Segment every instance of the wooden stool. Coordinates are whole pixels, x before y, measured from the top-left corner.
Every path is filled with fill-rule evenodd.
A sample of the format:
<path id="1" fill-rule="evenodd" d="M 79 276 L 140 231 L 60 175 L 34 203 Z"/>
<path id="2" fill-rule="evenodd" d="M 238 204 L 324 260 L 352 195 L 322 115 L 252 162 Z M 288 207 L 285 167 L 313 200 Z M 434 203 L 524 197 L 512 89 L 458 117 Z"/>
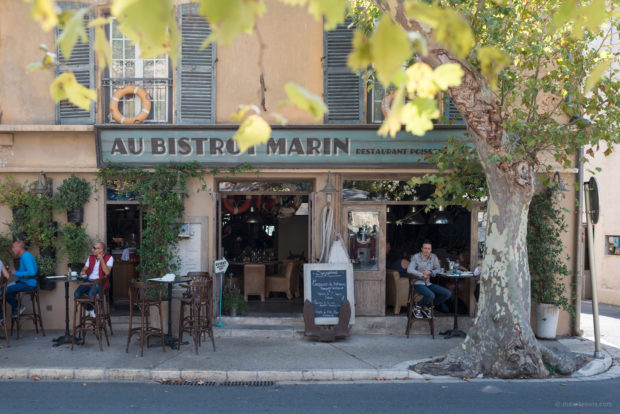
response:
<path id="1" fill-rule="evenodd" d="M 92 330 L 98 340 L 100 351 L 103 351 L 102 342 L 102 330 L 105 335 L 107 347 L 110 347 L 109 339 L 106 327 L 106 315 L 104 309 L 104 289 L 105 279 L 99 279 L 81 283 L 77 286 L 88 286 L 93 287 L 95 291 L 93 296 L 89 296 L 85 295 L 74 299 L 73 337 L 71 349 L 73 350 L 78 331 L 84 344 L 87 331 Z M 90 316 L 87 312 L 88 305 L 93 307 L 95 313 L 95 317 Z"/>
<path id="2" fill-rule="evenodd" d="M 38 282 L 36 287 L 34 290 L 17 292 L 16 296 L 18 304 L 17 305 L 18 313 L 16 318 L 11 318 L 11 326 L 10 333 L 13 334 L 13 328 L 16 323 L 17 334 L 16 339 L 20 339 L 21 319 L 33 321 L 37 335 L 39 325 L 43 336 L 45 336 L 45 332 L 43 327 L 41 315 L 41 311 L 39 299 L 39 286 Z M 29 297 L 32 304 L 32 312 L 20 314 L 19 309 L 21 309 L 22 303 L 25 296 Z"/>
<path id="3" fill-rule="evenodd" d="M 114 336 L 113 335 L 112 325 L 110 311 L 111 313 L 110 302 L 110 290 L 109 288 L 104 290 L 103 307 L 104 317 L 106 321 L 110 331 L 110 335 Z"/>
<path id="4" fill-rule="evenodd" d="M 181 299 L 179 326 L 178 351 L 183 341 L 183 333 L 186 332 L 192 335 L 195 347 L 195 353 L 198 354 L 198 348 L 201 344 L 201 336 L 208 335 L 211 339 L 214 352 L 216 350 L 212 325 L 213 316 L 212 311 L 213 279 L 195 279 L 188 287 L 189 295 Z M 185 310 L 187 306 L 189 309 L 189 313 L 186 317 Z"/>
<path id="5" fill-rule="evenodd" d="M 431 318 L 427 318 L 419 319 L 415 317 L 413 313 L 416 301 L 417 301 L 423 298 L 423 296 L 415 292 L 414 285 L 415 280 L 411 275 L 409 278 L 409 296 L 407 306 L 407 324 L 405 333 L 408 339 L 410 336 L 410 334 L 414 321 L 428 322 L 430 327 L 430 331 L 433 339 L 434 339 L 434 318 L 435 320 L 433 302 L 430 303 Z"/>
<path id="6" fill-rule="evenodd" d="M 3 329 L 7 347 L 10 347 L 10 343 L 9 341 L 7 329 L 6 304 L 6 292 L 7 284 L 8 280 L 0 275 L 0 291 L 2 292 L 0 300 L 0 304 L 2 307 L 2 312 L 3 318 L 1 322 L 0 320 L 0 325 Z"/>
<path id="7" fill-rule="evenodd" d="M 144 282 L 129 282 L 129 295 L 130 305 L 129 328 L 126 349 L 126 353 L 128 353 L 131 337 L 135 334 L 139 334 L 140 345 L 141 349 L 141 356 L 143 356 L 143 352 L 145 341 L 148 349 L 148 341 L 150 337 L 156 335 L 161 337 L 162 351 L 165 352 L 165 343 L 163 322 L 161 305 L 162 301 L 162 290 Z M 160 328 L 150 327 L 149 316 L 151 308 L 156 308 L 159 314 Z M 134 306 L 140 310 L 140 326 L 133 328 L 132 326 Z"/>

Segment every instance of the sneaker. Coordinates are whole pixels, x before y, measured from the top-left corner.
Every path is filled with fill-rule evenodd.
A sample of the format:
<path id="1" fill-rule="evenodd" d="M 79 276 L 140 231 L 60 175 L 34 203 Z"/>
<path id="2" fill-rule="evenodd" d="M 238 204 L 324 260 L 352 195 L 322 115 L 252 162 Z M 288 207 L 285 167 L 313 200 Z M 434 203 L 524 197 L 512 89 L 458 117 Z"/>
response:
<path id="1" fill-rule="evenodd" d="M 431 308 L 429 307 L 424 307 L 426 308 L 422 308 L 421 311 L 422 315 L 425 315 L 423 316 L 429 319 L 432 319 L 432 315 Z"/>
<path id="2" fill-rule="evenodd" d="M 96 316 L 94 310 L 90 310 L 88 311 L 87 312 L 87 316 L 91 318 L 95 318 Z"/>
<path id="3" fill-rule="evenodd" d="M 416 305 L 413 310 L 413 316 L 418 319 L 422 319 L 423 317 L 421 310 L 422 312 L 422 310 L 420 306 Z"/>

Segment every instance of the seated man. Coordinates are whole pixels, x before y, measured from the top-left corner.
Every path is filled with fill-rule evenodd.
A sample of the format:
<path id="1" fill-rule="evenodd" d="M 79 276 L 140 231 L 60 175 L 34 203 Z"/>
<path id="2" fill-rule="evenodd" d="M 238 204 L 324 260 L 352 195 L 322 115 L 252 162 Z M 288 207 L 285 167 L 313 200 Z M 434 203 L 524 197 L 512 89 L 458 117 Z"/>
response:
<path id="1" fill-rule="evenodd" d="M 417 318 L 421 318 L 424 316 L 428 318 L 432 317 L 430 305 L 433 301 L 435 306 L 441 305 L 445 301 L 450 298 L 451 294 L 449 290 L 440 286 L 430 282 L 430 277 L 435 275 L 440 272 L 440 265 L 437 256 L 431 253 L 432 247 L 430 241 L 423 241 L 421 252 L 412 256 L 407 272 L 415 276 L 414 288 L 416 292 L 424 296 L 420 302 L 414 304 L 413 314 Z"/>
<path id="2" fill-rule="evenodd" d="M 8 286 L 6 293 L 6 301 L 11 305 L 12 309 L 11 318 L 17 318 L 18 312 L 17 306 L 18 304 L 15 295 L 18 292 L 35 290 L 37 286 L 37 280 L 36 278 L 38 271 L 37 265 L 33 255 L 26 250 L 26 245 L 24 241 L 18 240 L 13 243 L 12 247 L 12 251 L 15 256 L 20 258 L 20 265 L 18 270 L 11 272 L 18 279 L 15 283 Z M 19 310 L 20 314 L 24 312 L 25 306 L 22 305 Z M 3 309 L 0 309 L 0 319 L 3 319 Z"/>
<path id="3" fill-rule="evenodd" d="M 88 275 L 88 281 L 96 280 L 100 278 L 106 278 L 111 272 L 113 265 L 113 256 L 109 254 L 105 253 L 105 244 L 98 240 L 92 247 L 93 254 L 89 256 L 83 268 L 80 273 L 82 275 Z M 74 296 L 76 298 L 84 295 L 93 296 L 95 295 L 94 286 L 79 286 L 75 291 Z M 90 304 L 86 307 L 90 317 L 95 317 L 95 313 L 93 308 Z M 106 281 L 105 289 L 107 289 L 108 282 Z M 97 285 L 97 293 L 99 287 Z"/>

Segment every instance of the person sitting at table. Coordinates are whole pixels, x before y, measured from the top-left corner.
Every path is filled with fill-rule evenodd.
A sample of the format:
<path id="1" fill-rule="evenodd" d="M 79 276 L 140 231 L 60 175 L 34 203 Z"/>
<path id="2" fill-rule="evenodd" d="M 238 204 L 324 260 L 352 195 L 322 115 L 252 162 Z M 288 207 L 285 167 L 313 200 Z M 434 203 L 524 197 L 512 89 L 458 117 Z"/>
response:
<path id="1" fill-rule="evenodd" d="M 11 318 L 17 318 L 17 307 L 18 303 L 15 294 L 19 292 L 36 290 L 37 282 L 36 276 L 38 272 L 37 264 L 31 253 L 26 250 L 26 245 L 24 241 L 18 240 L 13 243 L 12 247 L 12 251 L 15 256 L 20 258 L 20 264 L 19 269 L 11 272 L 18 280 L 13 284 L 6 288 L 6 301 L 11 305 L 12 309 Z M 20 314 L 24 312 L 25 306 L 22 305 L 19 310 Z M 4 310 L 0 309 L 0 318 L 3 317 L 2 311 Z"/>
<path id="2" fill-rule="evenodd" d="M 407 255 L 406 251 L 394 251 L 392 255 L 392 259 L 387 264 L 387 269 L 394 270 L 398 271 L 401 278 L 407 278 L 408 276 L 407 270 L 409 266 L 410 262 Z"/>
<path id="3" fill-rule="evenodd" d="M 103 242 L 99 241 L 93 244 L 92 249 L 93 254 L 89 256 L 80 274 L 84 276 L 88 276 L 88 281 L 96 280 L 100 278 L 107 278 L 112 269 L 114 260 L 112 255 L 106 253 L 105 250 L 106 246 Z M 80 286 L 75 290 L 74 297 L 78 298 L 84 295 L 93 296 L 95 295 L 95 286 Z M 95 317 L 94 307 L 88 303 L 87 310 L 90 317 Z M 104 288 L 107 289 L 108 280 Z M 99 287 L 97 285 L 97 293 Z"/>
<path id="4" fill-rule="evenodd" d="M 430 241 L 426 240 L 422 245 L 421 251 L 412 256 L 407 272 L 414 275 L 415 279 L 414 286 L 415 291 L 423 296 L 422 300 L 414 304 L 414 315 L 417 319 L 423 316 L 429 318 L 433 317 L 430 308 L 430 304 L 434 302 L 436 306 L 441 304 L 450 298 L 451 294 L 449 290 L 436 284 L 430 283 L 430 277 L 435 275 L 440 272 L 440 266 L 439 261 L 436 255 L 432 253 L 432 245 Z"/>
<path id="5" fill-rule="evenodd" d="M 33 257 L 31 262 L 30 259 L 32 256 L 29 252 L 23 252 L 29 254 L 24 257 L 23 253 L 20 257 L 19 264 L 19 268 L 20 272 L 28 268 L 28 266 L 32 266 L 32 262 L 34 262 L 34 274 L 37 275 L 37 263 Z M 17 317 L 17 310 L 15 309 L 17 306 L 17 300 L 15 300 L 15 293 L 20 291 L 15 289 L 20 285 L 16 283 L 6 288 L 6 294 L 7 302 L 9 299 L 9 293 L 10 291 L 15 304 L 10 303 L 13 308 L 13 312 L 11 312 L 11 317 Z M 10 276 L 4 265 L 0 259 L 0 267 L 2 269 L 0 277 L 4 277 L 8 281 Z M 3 316 L 4 309 L 0 305 L 0 325 L 4 319 L 4 314 Z M 25 251 L 25 244 L 22 242 L 21 244 Z M 2 297 L 2 291 L 0 288 L 0 297 Z M 22 266 L 22 257 L 25 263 Z M 18 271 L 17 277 L 21 279 Z M 13 253 L 15 253 L 15 247 L 13 247 Z M 35 283 L 36 288 L 36 279 L 34 279 Z M 23 289 L 26 290 L 34 290 L 32 289 Z M 13 245 L 15 246 L 16 241 Z M 22 278 L 26 276 L 21 276 Z"/>

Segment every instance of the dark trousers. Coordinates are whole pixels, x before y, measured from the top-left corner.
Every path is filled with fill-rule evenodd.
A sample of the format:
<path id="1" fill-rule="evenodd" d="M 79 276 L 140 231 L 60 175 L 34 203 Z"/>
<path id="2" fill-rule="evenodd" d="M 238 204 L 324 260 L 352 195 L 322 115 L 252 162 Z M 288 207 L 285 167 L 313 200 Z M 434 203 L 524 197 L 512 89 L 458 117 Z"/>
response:
<path id="1" fill-rule="evenodd" d="M 77 288 L 74 293 L 74 298 L 78 298 L 85 295 L 90 297 L 94 297 L 95 295 L 95 287 L 97 288 L 97 292 L 99 292 L 99 286 L 97 285 L 90 286 L 82 285 Z M 88 309 L 89 311 L 94 309 L 92 305 L 88 303 L 87 307 L 87 311 Z"/>
<path id="2" fill-rule="evenodd" d="M 13 284 L 7 287 L 6 294 L 6 301 L 11 305 L 12 309 L 12 313 L 14 314 L 18 311 L 17 306 L 18 305 L 17 300 L 15 296 L 16 293 L 24 291 L 32 291 L 36 289 L 36 287 L 31 286 L 27 284 L 20 280 L 18 280 Z M 4 309 L 0 305 L 0 318 L 3 317 L 3 313 Z M 0 289 L 0 297 L 2 293 Z"/>
<path id="3" fill-rule="evenodd" d="M 436 306 L 440 305 L 451 297 L 451 292 L 447 289 L 439 285 L 435 284 L 431 284 L 427 286 L 423 284 L 415 284 L 414 287 L 415 291 L 423 296 L 422 300 L 415 304 L 424 307 L 430 305 L 431 301 Z"/>

